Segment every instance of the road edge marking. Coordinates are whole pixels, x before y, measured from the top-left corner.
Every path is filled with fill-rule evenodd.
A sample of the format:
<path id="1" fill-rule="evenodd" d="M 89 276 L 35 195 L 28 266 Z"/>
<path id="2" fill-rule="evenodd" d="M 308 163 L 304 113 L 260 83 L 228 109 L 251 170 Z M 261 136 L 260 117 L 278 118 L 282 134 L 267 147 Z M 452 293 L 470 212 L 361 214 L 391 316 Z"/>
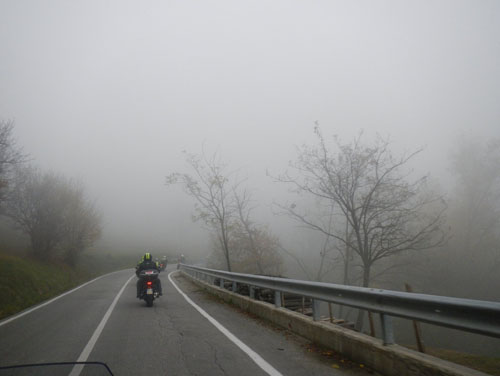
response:
<path id="1" fill-rule="evenodd" d="M 121 271 L 115 271 L 98 277 L 90 281 L 84 283 L 49 300 L 27 309 L 10 317 L 0 321 L 0 327 L 6 324 L 30 313 L 51 303 L 77 290 L 81 288 L 102 278 L 115 273 L 119 272 Z"/>
<path id="2" fill-rule="evenodd" d="M 204 317 L 212 324 L 231 341 L 238 347 L 248 356 L 266 373 L 271 376 L 283 376 L 280 372 L 273 367 L 258 354 L 247 345 L 244 343 L 204 310 L 190 299 L 177 285 L 170 276 L 178 271 L 173 271 L 168 274 L 168 279 L 176 289 L 184 298 L 191 305 Z M 75 375 L 69 375 L 72 376 L 77 376 Z"/>
<path id="3" fill-rule="evenodd" d="M 117 303 L 125 288 L 128 284 L 136 275 L 134 273 L 125 283 L 115 297 L 113 301 L 95 330 L 93 334 L 88 342 L 76 362 L 85 362 L 88 358 L 96 343 Z M 81 372 L 84 366 L 85 365 L 75 365 L 69 375 L 70 376 L 78 376 Z"/>

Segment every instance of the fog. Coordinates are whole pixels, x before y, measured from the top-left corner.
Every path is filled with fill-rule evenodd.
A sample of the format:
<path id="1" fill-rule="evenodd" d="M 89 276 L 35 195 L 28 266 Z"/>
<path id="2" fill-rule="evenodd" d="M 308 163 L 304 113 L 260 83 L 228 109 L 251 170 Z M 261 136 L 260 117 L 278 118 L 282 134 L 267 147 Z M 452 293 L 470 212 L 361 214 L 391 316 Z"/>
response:
<path id="1" fill-rule="evenodd" d="M 201 224 L 190 221 L 194 202 L 177 188 L 164 186 L 166 174 L 188 170 L 182 151 L 200 153 L 203 148 L 218 155 L 246 178 L 259 206 L 258 219 L 272 226 L 280 237 L 286 237 L 294 230 L 271 215 L 271 203 L 286 195 L 286 187 L 275 184 L 265 173 L 279 174 L 296 155 L 295 146 L 314 142 L 313 127 L 317 121 L 328 138 L 335 134 L 348 141 L 362 129 L 371 137 L 377 133 L 389 137 L 396 152 L 425 148 L 415 161 L 418 172 L 429 173 L 448 191 L 448 155 L 459 137 L 500 138 L 500 3 L 496 1 L 286 1 L 223 1 L 77 1 L 1 1 L 0 6 L 0 118 L 15 120 L 15 137 L 36 166 L 82 180 L 105 220 L 101 247 L 138 249 L 164 249 L 207 251 L 210 246 Z"/>

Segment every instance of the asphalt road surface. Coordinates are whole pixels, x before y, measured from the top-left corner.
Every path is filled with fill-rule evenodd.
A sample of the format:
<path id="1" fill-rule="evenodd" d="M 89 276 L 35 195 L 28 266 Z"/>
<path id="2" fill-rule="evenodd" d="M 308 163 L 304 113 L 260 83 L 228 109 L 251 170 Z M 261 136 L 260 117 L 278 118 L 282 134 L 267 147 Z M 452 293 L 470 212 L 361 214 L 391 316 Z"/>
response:
<path id="1" fill-rule="evenodd" d="M 73 362 L 78 360 L 99 361 L 106 363 L 115 375 L 306 375 L 368 375 L 367 370 L 323 349 L 317 349 L 307 341 L 286 331 L 253 317 L 203 292 L 186 278 L 175 272 L 173 264 L 161 276 L 164 296 L 154 302 L 154 307 L 146 307 L 145 302 L 136 299 L 135 283 L 136 279 L 132 269 L 108 274 L 35 310 L 15 319 L 7 319 L 0 322 L 0 366 L 31 363 L 54 362 Z M 80 375 L 105 375 L 88 366 L 83 369 L 68 367 L 49 374 Z M 177 285 L 181 292 L 176 289 L 173 283 Z M 15 375 L 19 373 L 1 373 Z"/>

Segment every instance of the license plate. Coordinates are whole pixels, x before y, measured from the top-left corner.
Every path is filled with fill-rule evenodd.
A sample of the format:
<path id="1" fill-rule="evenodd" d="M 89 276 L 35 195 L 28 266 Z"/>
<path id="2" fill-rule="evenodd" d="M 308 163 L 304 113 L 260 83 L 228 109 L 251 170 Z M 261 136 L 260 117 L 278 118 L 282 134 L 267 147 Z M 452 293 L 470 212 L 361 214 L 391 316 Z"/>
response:
<path id="1" fill-rule="evenodd" d="M 148 295 L 153 294 L 153 289 L 152 288 L 148 288 L 147 291 L 147 293 Z"/>

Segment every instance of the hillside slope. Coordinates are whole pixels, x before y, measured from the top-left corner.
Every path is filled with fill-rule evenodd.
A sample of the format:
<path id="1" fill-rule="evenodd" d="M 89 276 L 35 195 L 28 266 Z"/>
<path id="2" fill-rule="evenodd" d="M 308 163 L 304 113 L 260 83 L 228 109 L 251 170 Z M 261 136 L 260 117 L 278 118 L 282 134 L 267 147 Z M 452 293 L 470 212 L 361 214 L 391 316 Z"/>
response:
<path id="1" fill-rule="evenodd" d="M 28 307 L 48 299 L 61 293 L 81 283 L 87 279 L 83 275 L 79 274 L 69 267 L 65 265 L 60 265 L 45 263 L 28 258 L 24 258 L 0 253 L 0 319 L 13 314 Z"/>

